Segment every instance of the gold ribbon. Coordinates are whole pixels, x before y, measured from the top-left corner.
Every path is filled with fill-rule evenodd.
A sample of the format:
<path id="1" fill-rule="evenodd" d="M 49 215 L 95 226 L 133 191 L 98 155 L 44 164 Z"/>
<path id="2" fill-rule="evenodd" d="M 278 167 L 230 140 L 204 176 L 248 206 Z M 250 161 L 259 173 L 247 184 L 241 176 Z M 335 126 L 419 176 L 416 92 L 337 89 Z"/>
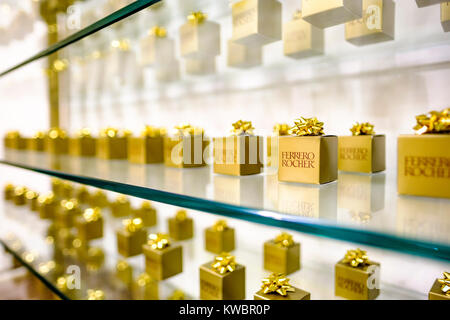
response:
<path id="1" fill-rule="evenodd" d="M 91 130 L 88 128 L 83 128 L 79 130 L 76 134 L 78 138 L 92 137 L 91 136 Z"/>
<path id="2" fill-rule="evenodd" d="M 101 290 L 96 290 L 90 289 L 88 290 L 87 291 L 87 300 L 103 300 L 105 299 L 105 295 L 103 291 Z"/>
<path id="3" fill-rule="evenodd" d="M 219 220 L 217 221 L 216 221 L 212 228 L 213 230 L 217 232 L 221 232 L 229 228 L 226 221 L 224 220 Z"/>
<path id="4" fill-rule="evenodd" d="M 25 196 L 27 200 L 33 200 L 38 198 L 39 197 L 38 193 L 35 192 L 30 190 L 26 192 Z"/>
<path id="5" fill-rule="evenodd" d="M 65 138 L 67 136 L 65 131 L 60 128 L 51 128 L 48 132 L 48 136 L 50 139 Z"/>
<path id="6" fill-rule="evenodd" d="M 76 199 L 73 199 L 69 200 L 63 200 L 61 201 L 61 205 L 64 209 L 68 211 L 73 210 L 78 208 L 78 201 Z"/>
<path id="7" fill-rule="evenodd" d="M 295 290 L 289 283 L 289 279 L 284 275 L 280 273 L 273 273 L 268 277 L 263 279 L 261 288 L 263 289 L 263 293 L 266 294 L 271 294 L 276 293 L 282 296 L 286 296 L 288 292 L 295 292 Z"/>
<path id="8" fill-rule="evenodd" d="M 141 205 L 141 209 L 145 210 L 152 209 L 153 209 L 153 207 L 150 201 L 143 201 Z"/>
<path id="9" fill-rule="evenodd" d="M 148 245 L 153 249 L 161 250 L 166 248 L 170 246 L 170 240 L 168 235 L 161 233 L 157 233 L 155 234 L 150 234 L 149 236 Z"/>
<path id="10" fill-rule="evenodd" d="M 179 210 L 176 212 L 175 219 L 178 221 L 183 221 L 187 219 L 187 214 L 186 210 Z"/>
<path id="11" fill-rule="evenodd" d="M 16 188 L 15 186 L 14 192 L 15 196 L 21 196 L 26 194 L 27 190 L 27 188 L 22 186 L 17 186 Z"/>
<path id="12" fill-rule="evenodd" d="M 274 243 L 282 247 L 291 247 L 294 243 L 292 235 L 291 235 L 287 233 L 283 232 L 277 236 L 276 237 L 274 240 Z"/>
<path id="13" fill-rule="evenodd" d="M 36 139 L 43 139 L 47 136 L 46 135 L 43 131 L 38 131 L 34 134 L 33 138 Z"/>
<path id="14" fill-rule="evenodd" d="M 193 135 L 203 134 L 204 132 L 203 128 L 195 127 L 193 127 L 192 125 L 185 123 L 187 124 L 180 124 L 174 127 L 177 131 L 177 134 L 180 135 L 186 136 Z"/>
<path id="15" fill-rule="evenodd" d="M 38 198 L 38 202 L 41 204 L 50 204 L 54 203 L 55 199 L 55 197 L 53 193 L 51 192 L 49 193 L 44 195 L 40 195 Z"/>
<path id="16" fill-rule="evenodd" d="M 161 38 L 165 38 L 167 36 L 167 32 L 165 28 L 163 27 L 155 26 L 150 29 L 149 35 L 154 36 Z"/>
<path id="17" fill-rule="evenodd" d="M 200 11 L 196 12 L 192 12 L 188 15 L 187 19 L 189 23 L 196 25 L 198 24 L 202 24 L 207 18 L 207 14 L 204 13 Z"/>
<path id="18" fill-rule="evenodd" d="M 111 42 L 111 47 L 115 49 L 118 49 L 122 51 L 127 51 L 130 49 L 130 45 L 128 39 L 124 39 L 118 40 L 116 39 Z"/>
<path id="19" fill-rule="evenodd" d="M 141 136 L 144 137 L 159 137 L 165 135 L 166 131 L 164 128 L 159 128 L 152 126 L 146 125 L 142 131 L 141 132 Z"/>
<path id="20" fill-rule="evenodd" d="M 281 123 L 281 124 L 278 123 L 274 126 L 273 131 L 274 133 L 279 136 L 284 136 L 289 134 L 289 129 L 290 129 L 289 125 L 285 123 Z"/>
<path id="21" fill-rule="evenodd" d="M 435 133 L 450 133 L 450 108 L 447 108 L 441 111 L 432 111 L 427 114 L 418 115 L 416 118 L 417 123 L 414 129 L 416 134 Z"/>
<path id="22" fill-rule="evenodd" d="M 438 279 L 438 281 L 441 285 L 441 290 L 446 296 L 450 296 L 450 272 L 443 272 L 443 277 L 442 279 Z"/>
<path id="23" fill-rule="evenodd" d="M 116 137 L 126 137 L 132 134 L 131 133 L 129 130 L 119 130 L 115 128 L 111 127 L 107 127 L 109 128 L 102 129 L 100 132 L 100 136 L 103 137 L 115 138 Z"/>
<path id="24" fill-rule="evenodd" d="M 351 131 L 353 136 L 368 135 L 373 135 L 376 133 L 373 131 L 374 127 L 375 126 L 367 122 L 363 123 L 358 123 L 358 122 L 349 130 Z"/>
<path id="25" fill-rule="evenodd" d="M 319 122 L 316 117 L 312 118 L 306 118 L 302 117 L 294 121 L 294 125 L 289 131 L 289 133 L 298 136 L 317 136 L 322 135 L 324 134 L 323 129 L 324 122 Z"/>
<path id="26" fill-rule="evenodd" d="M 12 139 L 19 138 L 20 136 L 20 135 L 19 131 L 10 131 L 6 133 L 6 138 L 8 139 Z"/>
<path id="27" fill-rule="evenodd" d="M 254 128 L 252 125 L 251 121 L 247 121 L 239 120 L 238 121 L 232 124 L 233 128 L 231 131 L 232 135 L 236 135 L 236 136 L 244 134 L 253 135 L 253 132 Z"/>
<path id="28" fill-rule="evenodd" d="M 89 208 L 84 211 L 83 216 L 84 220 L 87 222 L 93 222 L 97 221 L 102 218 L 101 209 L 97 207 L 95 208 Z"/>
<path id="29" fill-rule="evenodd" d="M 225 252 L 215 257 L 215 259 L 211 266 L 214 270 L 216 272 L 220 274 L 224 274 L 228 272 L 233 272 L 236 268 L 236 266 L 235 257 L 231 255 Z"/>
<path id="30" fill-rule="evenodd" d="M 359 266 L 363 266 L 368 264 L 370 263 L 366 251 L 362 250 L 358 248 L 359 249 L 353 250 L 348 250 L 342 262 L 350 265 L 350 266 L 355 268 Z"/>
<path id="31" fill-rule="evenodd" d="M 117 196 L 115 200 L 115 203 L 120 204 L 127 204 L 129 201 L 127 196 L 121 194 Z"/>
<path id="32" fill-rule="evenodd" d="M 146 273 L 142 273 L 137 277 L 136 282 L 137 286 L 141 287 L 145 287 L 146 286 L 152 282 L 152 278 Z"/>
<path id="33" fill-rule="evenodd" d="M 137 232 L 143 228 L 143 223 L 142 219 L 138 218 L 135 218 L 131 219 L 124 219 L 122 222 L 126 230 L 131 233 Z"/>

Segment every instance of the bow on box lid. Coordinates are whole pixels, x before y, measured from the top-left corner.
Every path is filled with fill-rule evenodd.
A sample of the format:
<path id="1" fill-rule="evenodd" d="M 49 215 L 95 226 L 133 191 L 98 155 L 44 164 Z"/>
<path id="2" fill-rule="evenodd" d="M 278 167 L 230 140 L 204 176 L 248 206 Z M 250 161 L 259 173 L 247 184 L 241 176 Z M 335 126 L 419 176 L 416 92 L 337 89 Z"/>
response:
<path id="1" fill-rule="evenodd" d="M 443 277 L 442 279 L 438 279 L 438 281 L 441 285 L 441 290 L 445 295 L 450 296 L 450 272 L 445 272 L 443 273 Z"/>
<path id="2" fill-rule="evenodd" d="M 97 207 L 95 208 L 89 208 L 84 211 L 83 216 L 83 217 L 86 222 L 92 222 L 97 221 L 102 218 L 101 209 Z"/>
<path id="3" fill-rule="evenodd" d="M 276 237 L 273 242 L 279 246 L 288 248 L 292 246 L 294 243 L 292 235 L 291 235 L 287 233 L 283 232 L 277 236 Z"/>
<path id="4" fill-rule="evenodd" d="M 131 233 L 137 232 L 143 228 L 143 223 L 142 219 L 138 218 L 133 218 L 135 219 L 124 219 L 122 222 L 126 230 Z"/>
<path id="5" fill-rule="evenodd" d="M 273 273 L 268 277 L 263 279 L 261 288 L 263 289 L 263 293 L 266 294 L 278 294 L 282 296 L 287 296 L 288 292 L 295 292 L 295 290 L 289 283 L 289 279 L 284 275 L 280 273 Z"/>
<path id="6" fill-rule="evenodd" d="M 200 11 L 196 11 L 198 12 L 191 12 L 187 17 L 188 22 L 194 25 L 202 24 L 202 23 L 206 21 L 208 15 Z"/>
<path id="7" fill-rule="evenodd" d="M 273 131 L 276 135 L 281 136 L 289 135 L 289 131 L 290 127 L 288 124 L 284 123 L 278 123 L 274 126 Z"/>
<path id="8" fill-rule="evenodd" d="M 215 259 L 211 265 L 214 271 L 220 274 L 225 274 L 228 272 L 232 272 L 236 269 L 236 265 L 235 258 L 234 256 L 228 253 L 225 252 L 215 257 Z"/>
<path id="9" fill-rule="evenodd" d="M 65 138 L 67 137 L 67 135 L 65 131 L 60 128 L 51 128 L 48 132 L 48 136 L 50 139 Z"/>
<path id="10" fill-rule="evenodd" d="M 319 136 L 324 134 L 323 129 L 324 122 L 319 122 L 316 117 L 312 118 L 306 118 L 302 117 L 296 120 L 295 119 L 294 125 L 289 131 L 290 134 L 298 136 Z"/>
<path id="11" fill-rule="evenodd" d="M 41 131 L 37 131 L 33 136 L 33 139 L 44 139 L 46 136 L 45 132 Z"/>
<path id="12" fill-rule="evenodd" d="M 224 220 L 219 220 L 217 221 L 216 221 L 212 228 L 213 230 L 217 232 L 221 232 L 229 228 L 226 221 Z"/>
<path id="13" fill-rule="evenodd" d="M 231 125 L 233 126 L 233 127 L 231 131 L 231 134 L 235 136 L 244 135 L 251 135 L 255 134 L 253 132 L 254 128 L 251 121 L 247 121 L 239 120 Z"/>
<path id="14" fill-rule="evenodd" d="M 367 254 L 366 251 L 362 250 L 358 248 L 359 249 L 353 250 L 348 250 L 342 262 L 346 264 L 348 264 L 352 267 L 356 268 L 360 266 L 364 266 L 370 264 L 370 262 Z"/>
<path id="15" fill-rule="evenodd" d="M 78 138 L 82 138 L 91 137 L 91 130 L 88 128 L 83 128 L 79 130 L 78 130 L 76 134 L 76 135 Z"/>
<path id="16" fill-rule="evenodd" d="M 166 134 L 166 129 L 164 128 L 159 128 L 152 126 L 146 125 L 142 131 L 141 132 L 141 137 L 158 137 L 162 136 Z"/>
<path id="17" fill-rule="evenodd" d="M 158 37 L 159 38 L 165 38 L 167 36 L 167 32 L 165 28 L 163 27 L 158 26 L 154 26 L 150 29 L 149 34 L 149 35 Z"/>
<path id="18" fill-rule="evenodd" d="M 187 214 L 186 210 L 179 210 L 176 212 L 175 219 L 178 221 L 185 221 L 187 218 Z"/>
<path id="19" fill-rule="evenodd" d="M 187 123 L 183 124 L 176 125 L 172 133 L 178 136 L 186 136 L 199 135 L 203 135 L 204 133 L 204 129 L 199 127 L 195 127 Z"/>
<path id="20" fill-rule="evenodd" d="M 103 300 L 105 299 L 105 295 L 103 291 L 102 290 L 98 290 L 90 289 L 87 292 L 87 300 Z"/>
<path id="21" fill-rule="evenodd" d="M 50 193 L 42 195 L 41 194 L 38 198 L 38 202 L 41 204 L 51 204 L 55 202 L 55 196 L 51 191 Z"/>
<path id="22" fill-rule="evenodd" d="M 416 134 L 437 133 L 443 134 L 444 133 L 450 133 L 450 108 L 447 108 L 441 111 L 432 111 L 427 114 L 418 115 L 416 118 L 417 123 L 414 129 Z"/>
<path id="23" fill-rule="evenodd" d="M 373 135 L 376 133 L 373 131 L 374 127 L 375 126 L 367 122 L 363 123 L 358 123 L 358 122 L 349 130 L 351 131 L 353 136 L 366 135 Z"/>
<path id="24" fill-rule="evenodd" d="M 155 233 L 157 234 L 151 234 L 149 235 L 148 244 L 152 249 L 159 250 L 165 249 L 171 245 L 169 237 L 167 234 L 159 233 Z"/>
<path id="25" fill-rule="evenodd" d="M 10 131 L 6 133 L 6 138 L 10 139 L 19 138 L 21 136 L 19 132 L 20 131 Z"/>
<path id="26" fill-rule="evenodd" d="M 100 136 L 103 137 L 115 138 L 118 137 L 126 137 L 131 135 L 131 131 L 127 130 L 120 130 L 115 128 L 109 127 L 108 128 L 102 129 L 100 132 Z"/>

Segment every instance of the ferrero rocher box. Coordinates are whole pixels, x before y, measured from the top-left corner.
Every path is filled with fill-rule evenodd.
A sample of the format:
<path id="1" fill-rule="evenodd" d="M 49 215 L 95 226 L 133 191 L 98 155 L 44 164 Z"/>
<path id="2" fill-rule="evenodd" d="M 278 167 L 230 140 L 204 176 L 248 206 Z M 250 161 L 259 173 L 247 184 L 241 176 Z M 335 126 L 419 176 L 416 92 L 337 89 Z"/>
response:
<path id="1" fill-rule="evenodd" d="M 296 243 L 292 240 L 292 236 L 283 233 L 274 239 L 268 241 L 264 243 L 264 269 L 277 273 L 288 274 L 292 273 L 300 269 L 300 243 Z"/>
<path id="2" fill-rule="evenodd" d="M 447 198 L 450 198 L 450 147 L 450 134 L 442 134 L 406 135 L 398 136 L 398 170 L 397 174 L 398 190 L 399 194 Z"/>
<path id="3" fill-rule="evenodd" d="M 299 59 L 305 58 L 317 55 L 322 55 L 324 52 L 324 31 L 317 27 L 302 19 L 302 14 L 300 10 L 294 15 L 294 19 L 285 23 L 283 29 L 283 36 L 284 54 L 292 58 Z"/>
<path id="4" fill-rule="evenodd" d="M 431 288 L 428 295 L 429 300 L 445 300 L 450 301 L 450 272 L 444 272 L 443 274 L 443 278 L 441 279 L 436 279 Z"/>
<path id="5" fill-rule="evenodd" d="M 417 6 L 420 7 L 424 7 L 446 2 L 448 0 L 416 0 Z"/>
<path id="6" fill-rule="evenodd" d="M 99 208 L 89 208 L 84 211 L 83 215 L 76 217 L 75 221 L 75 225 L 77 229 L 77 235 L 81 241 L 86 242 L 94 239 L 103 238 L 103 219 L 101 215 L 101 212 Z"/>
<path id="7" fill-rule="evenodd" d="M 445 32 L 449 32 L 450 30 L 450 2 L 445 2 L 441 3 L 441 22 L 443 29 Z"/>
<path id="8" fill-rule="evenodd" d="M 286 296 L 284 296 L 277 294 L 265 294 L 262 288 L 261 290 L 260 290 L 254 294 L 254 300 L 271 300 L 286 301 L 291 300 L 295 301 L 302 300 L 311 300 L 310 296 L 312 295 L 309 292 L 302 290 L 298 288 L 292 287 L 295 291 L 287 293 Z"/>
<path id="9" fill-rule="evenodd" d="M 277 273 L 273 273 L 273 274 L 262 280 L 263 285 L 259 291 L 254 294 L 254 300 L 276 300 L 280 301 L 293 300 L 310 300 L 311 293 L 292 286 L 289 283 L 289 279 L 283 274 Z"/>
<path id="10" fill-rule="evenodd" d="M 141 55 L 141 64 L 144 66 L 152 66 L 156 64 L 166 64 L 174 60 L 175 60 L 175 51 L 174 40 L 167 37 L 165 28 L 154 26 L 150 30 L 148 35 L 142 39 L 140 43 Z"/>
<path id="11" fill-rule="evenodd" d="M 232 13 L 233 27 L 232 40 L 238 43 L 250 46 L 259 47 L 264 45 L 281 39 L 281 34 L 282 6 L 280 2 L 276 0 L 242 0 L 232 5 Z"/>
<path id="12" fill-rule="evenodd" d="M 96 148 L 96 154 L 98 158 L 105 159 L 127 159 L 127 144 L 129 133 L 128 131 L 120 131 L 116 129 L 112 128 L 108 128 L 101 131 L 100 135 L 97 141 Z"/>
<path id="13" fill-rule="evenodd" d="M 147 231 L 142 228 L 142 222 L 138 219 L 128 219 L 124 221 L 125 228 L 117 230 L 117 243 L 118 251 L 122 256 L 126 257 L 130 257 L 138 255 L 142 253 L 142 245 L 146 242 L 147 236 Z"/>
<path id="14" fill-rule="evenodd" d="M 132 163 L 144 164 L 157 163 L 163 163 L 164 139 L 164 131 L 158 128 L 147 126 L 141 133 L 141 137 L 128 137 L 128 160 Z"/>
<path id="15" fill-rule="evenodd" d="M 69 149 L 69 142 L 68 144 L 69 139 L 68 139 L 65 131 L 61 129 L 57 128 L 53 128 L 49 130 L 47 137 L 45 141 L 45 150 L 51 154 L 67 154 Z"/>
<path id="16" fill-rule="evenodd" d="M 385 162 L 385 149 L 386 139 L 384 135 L 361 135 L 357 136 L 339 136 L 338 141 L 338 150 L 339 154 L 338 159 L 338 169 L 342 171 L 353 172 L 370 173 L 384 171 L 386 167 Z"/>
<path id="17" fill-rule="evenodd" d="M 227 53 L 227 64 L 229 67 L 242 68 L 251 68 L 262 64 L 262 48 L 257 46 L 245 45 L 237 43 L 232 40 L 228 40 Z"/>
<path id="18" fill-rule="evenodd" d="M 4 143 L 5 147 L 13 149 L 25 149 L 26 147 L 26 141 L 24 137 L 22 137 L 18 131 L 11 131 L 6 134 L 4 138 Z"/>
<path id="19" fill-rule="evenodd" d="M 145 256 L 145 268 L 146 272 L 154 279 L 159 280 L 163 280 L 173 276 L 182 272 L 183 268 L 182 250 L 182 246 L 174 246 L 170 245 L 166 247 L 160 248 L 156 245 L 154 246 L 150 244 L 151 240 L 149 243 L 143 245 L 143 252 Z"/>
<path id="20" fill-rule="evenodd" d="M 45 134 L 42 132 L 37 132 L 32 138 L 27 141 L 27 148 L 28 150 L 39 151 L 44 151 L 45 147 Z"/>
<path id="21" fill-rule="evenodd" d="M 192 75 L 207 75 L 214 74 L 216 70 L 216 58 L 214 57 L 208 58 L 210 57 L 206 58 L 196 59 L 185 59 L 185 69 L 187 74 Z"/>
<path id="22" fill-rule="evenodd" d="M 168 224 L 169 234 L 171 238 L 177 241 L 185 240 L 193 238 L 193 219 L 186 216 L 186 210 L 179 210 L 176 215 L 176 216 L 168 219 Z"/>
<path id="23" fill-rule="evenodd" d="M 233 228 L 228 227 L 225 221 L 219 220 L 212 227 L 205 229 L 205 250 L 216 254 L 220 254 L 222 252 L 232 252 L 235 248 L 235 233 Z"/>
<path id="24" fill-rule="evenodd" d="M 303 19 L 315 26 L 321 28 L 325 28 L 345 23 L 362 17 L 362 0 L 319 0 L 321 1 L 313 0 L 302 0 L 302 9 Z"/>
<path id="25" fill-rule="evenodd" d="M 345 28 L 345 36 L 347 41 L 355 45 L 359 46 L 386 41 L 393 40 L 395 36 L 395 3 L 391 0 L 363 0 L 363 18 L 346 23 Z"/>
<path id="26" fill-rule="evenodd" d="M 96 139 L 90 135 L 90 133 L 87 129 L 83 129 L 77 133 L 75 137 L 69 139 L 69 154 L 75 156 L 90 157 L 96 155 Z"/>

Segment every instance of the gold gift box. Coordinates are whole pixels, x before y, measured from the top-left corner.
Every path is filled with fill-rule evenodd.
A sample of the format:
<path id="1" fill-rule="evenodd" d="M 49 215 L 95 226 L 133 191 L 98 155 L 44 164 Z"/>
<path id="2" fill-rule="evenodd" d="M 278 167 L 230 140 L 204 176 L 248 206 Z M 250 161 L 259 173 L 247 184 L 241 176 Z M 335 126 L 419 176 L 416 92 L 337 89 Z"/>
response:
<path id="1" fill-rule="evenodd" d="M 45 133 L 41 132 L 37 132 L 33 137 L 28 140 L 27 141 L 27 148 L 28 150 L 39 151 L 44 151 L 45 149 L 45 143 L 46 137 Z"/>
<path id="2" fill-rule="evenodd" d="M 61 180 L 54 177 L 51 181 L 51 185 L 53 194 L 58 198 L 67 199 L 71 198 L 73 194 L 73 186 L 70 182 Z"/>
<path id="3" fill-rule="evenodd" d="M 127 196 L 123 195 L 118 195 L 115 200 L 115 201 L 110 204 L 111 212 L 114 217 L 117 218 L 125 217 L 130 215 L 132 211 L 130 202 Z"/>
<path id="4" fill-rule="evenodd" d="M 14 192 L 13 201 L 15 205 L 19 206 L 26 205 L 26 198 L 27 188 L 22 186 L 17 186 L 16 188 L 15 186 Z"/>
<path id="5" fill-rule="evenodd" d="M 173 276 L 182 272 L 183 268 L 182 259 L 182 246 L 169 246 L 165 248 L 161 249 L 153 249 L 149 244 L 143 244 L 143 252 L 145 256 L 146 272 L 154 279 L 159 280 L 163 280 Z"/>
<path id="6" fill-rule="evenodd" d="M 383 171 L 386 169 L 385 158 L 386 139 L 384 135 L 362 135 L 358 136 L 340 136 L 338 139 L 338 150 L 339 154 L 338 159 L 338 169 L 342 171 L 353 172 L 371 173 L 376 172 Z"/>
<path id="7" fill-rule="evenodd" d="M 261 173 L 263 165 L 262 165 L 261 160 L 263 157 L 263 140 L 261 136 L 245 135 L 238 136 L 234 136 L 218 138 L 213 138 L 214 146 L 214 164 L 213 168 L 215 173 L 239 176 L 257 174 Z"/>
<path id="8" fill-rule="evenodd" d="M 203 18 L 197 19 L 189 20 L 179 28 L 181 56 L 188 59 L 198 59 L 214 57 L 220 55 L 220 24 L 210 21 L 206 21 L 206 18 L 203 14 Z M 196 14 L 195 13 L 188 16 L 190 17 Z"/>
<path id="9" fill-rule="evenodd" d="M 232 4 L 232 19 L 233 25 L 232 40 L 238 43 L 250 46 L 259 47 L 264 45 L 281 39 L 281 34 L 282 6 L 280 2 L 276 0 L 243 0 Z"/>
<path id="10" fill-rule="evenodd" d="M 302 19 L 302 14 L 300 10 L 295 14 L 294 19 L 284 24 L 283 31 L 283 37 L 284 55 L 292 58 L 299 59 L 307 58 L 312 56 L 321 55 L 324 53 L 324 31 Z"/>
<path id="11" fill-rule="evenodd" d="M 193 219 L 186 217 L 186 210 L 179 210 L 175 217 L 168 219 L 168 224 L 169 234 L 171 238 L 177 241 L 185 240 L 193 238 Z"/>
<path id="12" fill-rule="evenodd" d="M 428 6 L 435 5 L 440 3 L 444 3 L 448 1 L 446 0 L 416 0 L 417 6 L 420 8 Z"/>
<path id="13" fill-rule="evenodd" d="M 34 211 L 38 211 L 39 209 L 39 204 L 38 200 L 39 194 L 33 191 L 30 190 L 26 192 L 25 196 L 26 200 L 29 205 L 31 210 Z"/>
<path id="14" fill-rule="evenodd" d="M 14 196 L 14 189 L 15 189 L 14 185 L 10 184 L 6 184 L 4 188 L 4 200 L 12 200 Z"/>
<path id="15" fill-rule="evenodd" d="M 101 212 L 99 208 L 90 208 L 85 210 L 82 216 L 78 216 L 75 220 L 75 226 L 77 229 L 77 234 L 81 241 L 86 242 L 86 243 L 91 240 L 101 238 L 103 237 L 103 219 L 101 215 Z"/>
<path id="16" fill-rule="evenodd" d="M 58 200 L 57 202 L 53 193 L 48 194 L 39 196 L 38 200 L 39 204 L 39 217 L 42 219 L 54 219 L 56 216 L 56 212 L 59 205 Z"/>
<path id="17" fill-rule="evenodd" d="M 157 223 L 157 214 L 156 210 L 151 204 L 149 201 L 143 201 L 141 207 L 139 208 L 134 210 L 133 215 L 134 217 L 139 218 L 143 221 L 144 228 L 145 227 L 151 227 L 156 225 Z"/>
<path id="18" fill-rule="evenodd" d="M 289 245 L 285 246 L 280 243 L 278 243 L 274 240 L 270 240 L 264 243 L 264 269 L 277 273 L 289 274 L 294 272 L 300 269 L 300 259 L 301 261 L 300 252 L 300 243 L 293 242 Z"/>
<path id="19" fill-rule="evenodd" d="M 449 164 L 450 158 L 450 134 L 426 134 L 422 135 L 402 135 L 398 137 L 398 159 L 397 186 L 399 194 L 435 197 L 450 198 L 450 168 Z"/>
<path id="20" fill-rule="evenodd" d="M 333 181 L 337 179 L 337 152 L 338 140 L 336 136 L 281 136 L 279 139 L 279 159 L 278 180 L 286 182 L 294 182 L 314 184 L 321 184 Z"/>
<path id="21" fill-rule="evenodd" d="M 89 203 L 92 207 L 97 207 L 104 208 L 110 205 L 107 197 L 105 193 L 101 190 L 98 190 L 95 192 L 90 196 Z"/>
<path id="22" fill-rule="evenodd" d="M 159 300 L 159 284 L 157 280 L 153 279 L 150 275 L 146 273 L 141 273 L 137 278 L 132 285 L 132 300 Z"/>
<path id="23" fill-rule="evenodd" d="M 57 154 L 55 155 L 64 154 L 68 154 L 69 148 L 69 140 L 67 136 L 65 131 L 59 128 L 53 128 L 51 129 L 50 129 L 47 136 L 45 140 L 45 150 L 51 154 Z"/>
<path id="24" fill-rule="evenodd" d="M 146 242 L 147 236 L 147 232 L 145 229 L 139 228 L 132 230 L 126 229 L 119 229 L 117 232 L 117 245 L 119 254 L 125 257 L 130 257 L 138 255 L 142 253 L 142 245 Z M 141 220 L 139 219 L 133 219 L 136 220 Z"/>
<path id="25" fill-rule="evenodd" d="M 347 41 L 355 45 L 361 46 L 386 41 L 394 40 L 395 34 L 395 3 L 391 0 L 363 0 L 363 18 L 349 22 L 345 24 L 345 37 Z"/>
<path id="26" fill-rule="evenodd" d="M 87 204 L 90 203 L 90 198 L 91 196 L 89 191 L 87 187 L 83 186 L 82 186 L 75 190 L 75 197 L 79 202 L 83 204 Z"/>
<path id="27" fill-rule="evenodd" d="M 450 300 L 450 273 L 444 271 L 444 275 L 442 279 L 436 279 L 431 288 L 428 295 L 429 300 Z M 443 289 L 447 290 L 445 293 Z"/>
<path id="28" fill-rule="evenodd" d="M 105 159 L 127 159 L 127 146 L 128 136 L 131 134 L 127 131 L 120 131 L 116 129 L 112 128 L 108 128 L 101 131 L 100 136 L 97 140 L 96 149 L 96 154 L 98 158 Z"/>
<path id="29" fill-rule="evenodd" d="M 131 285 L 133 281 L 133 269 L 127 261 L 123 260 L 119 260 L 116 265 L 116 270 L 115 275 L 118 280 L 127 286 Z"/>
<path id="30" fill-rule="evenodd" d="M 450 30 L 450 2 L 444 2 L 442 3 L 441 4 L 441 22 L 444 32 L 449 32 Z"/>
<path id="31" fill-rule="evenodd" d="M 315 26 L 321 28 L 325 28 L 345 23 L 357 19 L 362 18 L 362 0 L 319 0 L 321 1 L 313 0 L 304 0 L 302 3 L 302 9 L 303 19 Z"/>
<path id="32" fill-rule="evenodd" d="M 215 225 L 205 230 L 205 250 L 216 254 L 220 254 L 222 252 L 232 252 L 235 248 L 235 233 L 234 229 L 227 226 L 225 221 L 219 220 Z"/>
<path id="33" fill-rule="evenodd" d="M 187 74 L 191 75 L 195 75 L 197 76 L 214 74 L 216 71 L 216 60 L 215 56 L 210 58 L 192 59 L 186 59 L 185 62 L 185 70 Z"/>
<path id="34" fill-rule="evenodd" d="M 200 266 L 200 300 L 241 300 L 245 299 L 245 267 L 242 265 L 236 264 L 234 271 L 221 274 L 214 269 L 211 265 L 214 262 L 210 262 Z"/>
<path id="35" fill-rule="evenodd" d="M 236 43 L 232 40 L 228 40 L 227 55 L 227 64 L 229 67 L 242 68 L 250 68 L 262 65 L 262 48 L 260 47 L 240 44 Z"/>
<path id="36" fill-rule="evenodd" d="M 96 155 L 96 147 L 97 139 L 91 136 L 87 129 L 83 129 L 80 133 L 77 134 L 77 137 L 71 138 L 69 140 L 69 154 L 74 156 L 91 157 Z"/>
<path id="37" fill-rule="evenodd" d="M 77 217 L 81 214 L 81 210 L 78 203 L 77 199 L 72 199 L 68 200 L 62 200 L 60 203 L 60 207 L 56 211 L 56 222 L 58 226 L 65 228 L 71 228 L 75 226 L 75 221 Z"/>
<path id="38" fill-rule="evenodd" d="M 254 300 L 268 300 L 285 301 L 294 300 L 292 301 L 305 300 L 311 300 L 311 294 L 308 292 L 298 288 L 291 286 L 291 287 L 293 291 L 292 292 L 288 292 L 285 296 L 275 293 L 276 294 L 270 293 L 264 293 L 264 289 L 259 290 L 259 291 L 254 294 Z"/>
<path id="39" fill-rule="evenodd" d="M 189 135 L 168 136 L 164 137 L 164 163 L 166 166 L 180 168 L 200 167 L 206 165 L 204 154 L 210 142 L 205 139 L 204 134 L 195 134 Z"/>
<path id="40" fill-rule="evenodd" d="M 140 137 L 128 137 L 128 160 L 132 163 L 143 164 L 158 163 L 162 163 L 164 160 L 163 154 L 164 150 L 164 130 L 147 126 L 145 130 L 142 132 Z"/>
<path id="41" fill-rule="evenodd" d="M 157 26 L 154 26 L 150 31 L 148 35 L 140 41 L 141 59 L 141 64 L 144 66 L 152 66 L 156 64 L 166 64 L 170 62 L 175 59 L 174 53 L 174 40 L 168 38 L 165 29 Z"/>
<path id="42" fill-rule="evenodd" d="M 6 134 L 4 138 L 4 146 L 7 148 L 16 149 L 20 149 L 22 150 L 26 148 L 26 141 L 24 137 L 22 137 L 18 131 L 13 131 L 6 133 Z"/>

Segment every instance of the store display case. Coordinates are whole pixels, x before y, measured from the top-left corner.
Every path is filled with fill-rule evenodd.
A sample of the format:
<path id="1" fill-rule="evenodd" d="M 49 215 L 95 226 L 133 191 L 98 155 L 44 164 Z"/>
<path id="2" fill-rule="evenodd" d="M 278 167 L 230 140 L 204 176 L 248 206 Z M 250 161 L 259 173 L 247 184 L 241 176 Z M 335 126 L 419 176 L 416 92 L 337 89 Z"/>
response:
<path id="1" fill-rule="evenodd" d="M 445 25 L 449 3 L 444 1 L 354 0 L 336 1 L 286 0 L 223 0 L 57 1 L 42 0 L 0 8 L 11 28 L 0 26 L 0 133 L 4 138 L 0 153 L 0 242 L 15 262 L 28 268 L 30 295 L 39 299 L 253 299 L 276 300 L 357 299 L 449 299 L 450 243 L 450 130 L 449 121 L 450 36 Z M 27 33 L 13 23 L 25 13 L 29 24 Z M 260 21 L 271 21 L 272 29 Z"/>

